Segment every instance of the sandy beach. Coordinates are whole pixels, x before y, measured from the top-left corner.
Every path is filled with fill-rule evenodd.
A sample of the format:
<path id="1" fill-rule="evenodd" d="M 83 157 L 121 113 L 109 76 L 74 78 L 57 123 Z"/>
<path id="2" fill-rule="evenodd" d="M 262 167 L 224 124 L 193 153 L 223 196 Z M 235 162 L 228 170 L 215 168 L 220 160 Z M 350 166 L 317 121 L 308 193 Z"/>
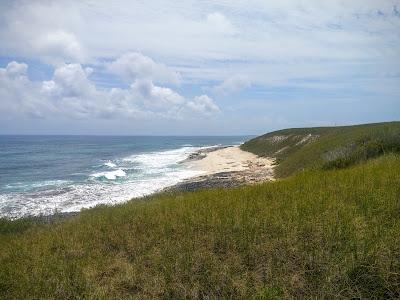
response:
<path id="1" fill-rule="evenodd" d="M 196 153 L 183 163 L 191 169 L 204 172 L 201 176 L 188 179 L 174 186 L 173 189 L 186 190 L 192 191 L 201 188 L 228 187 L 234 187 L 242 185 L 274 180 L 274 158 L 258 157 L 257 155 L 241 150 L 239 146 L 231 146 L 222 148 L 210 149 L 203 149 Z"/>
<path id="2" fill-rule="evenodd" d="M 199 160 L 187 162 L 190 167 L 196 170 L 204 171 L 208 175 L 223 172 L 234 172 L 263 169 L 272 170 L 273 168 L 274 160 L 270 158 L 259 157 L 254 154 L 242 150 L 237 146 L 231 146 L 233 147 L 228 147 L 207 153 L 205 157 Z M 270 174 L 272 179 L 272 174 Z"/>

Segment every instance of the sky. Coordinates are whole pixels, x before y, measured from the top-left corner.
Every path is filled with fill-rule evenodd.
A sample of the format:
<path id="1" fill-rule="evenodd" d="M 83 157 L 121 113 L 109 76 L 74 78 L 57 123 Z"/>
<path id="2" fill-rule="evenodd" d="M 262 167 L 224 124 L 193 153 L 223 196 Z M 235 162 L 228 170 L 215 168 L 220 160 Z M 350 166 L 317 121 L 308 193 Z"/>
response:
<path id="1" fill-rule="evenodd" d="M 0 6 L 0 134 L 187 135 L 236 135 L 259 134 L 283 128 L 342 125 L 400 120 L 400 1 L 384 0 L 349 0 L 345 1 L 295 0 L 269 1 L 265 0 L 165 1 L 157 0 L 69 1 L 12 1 L 2 0 Z"/>

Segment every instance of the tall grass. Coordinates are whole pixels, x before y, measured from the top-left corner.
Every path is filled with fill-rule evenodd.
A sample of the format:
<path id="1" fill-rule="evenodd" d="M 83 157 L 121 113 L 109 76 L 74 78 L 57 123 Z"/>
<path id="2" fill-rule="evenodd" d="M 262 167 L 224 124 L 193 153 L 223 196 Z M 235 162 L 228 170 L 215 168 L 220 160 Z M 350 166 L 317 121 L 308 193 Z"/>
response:
<path id="1" fill-rule="evenodd" d="M 85 211 L 75 217 L 52 224 L 21 223 L 21 231 L 7 221 L 0 222 L 0 298 L 9 299 L 75 298 L 114 299 L 136 298 L 141 299 L 165 298 L 172 299 L 192 298 L 203 299 L 226 298 L 259 299 L 302 298 L 400 298 L 400 156 L 387 155 L 349 169 L 324 171 L 308 171 L 284 180 L 230 190 L 204 190 L 191 193 L 163 194 L 113 207 L 101 207 Z"/>

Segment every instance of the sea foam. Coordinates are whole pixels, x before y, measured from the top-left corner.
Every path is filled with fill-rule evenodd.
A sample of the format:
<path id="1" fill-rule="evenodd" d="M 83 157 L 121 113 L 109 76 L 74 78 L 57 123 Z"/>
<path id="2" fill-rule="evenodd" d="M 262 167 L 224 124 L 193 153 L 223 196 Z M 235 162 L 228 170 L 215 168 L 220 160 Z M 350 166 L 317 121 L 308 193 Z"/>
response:
<path id="1" fill-rule="evenodd" d="M 92 174 L 91 176 L 97 178 L 101 178 L 103 177 L 109 180 L 114 180 L 118 178 L 119 177 L 124 177 L 126 176 L 126 172 L 124 170 L 120 169 L 118 169 L 118 170 L 106 172 L 101 172 Z"/>
<path id="2" fill-rule="evenodd" d="M 109 161 L 105 163 L 104 164 L 104 165 L 110 168 L 115 168 L 117 165 L 114 163 L 110 161 Z"/>

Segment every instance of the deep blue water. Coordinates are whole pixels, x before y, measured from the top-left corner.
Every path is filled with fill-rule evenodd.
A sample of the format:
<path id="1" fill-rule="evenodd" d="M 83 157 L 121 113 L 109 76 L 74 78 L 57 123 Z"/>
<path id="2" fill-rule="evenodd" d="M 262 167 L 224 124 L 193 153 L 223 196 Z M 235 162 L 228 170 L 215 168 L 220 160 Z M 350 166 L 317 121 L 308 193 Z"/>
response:
<path id="1" fill-rule="evenodd" d="M 218 145 L 230 145 L 239 144 L 250 138 L 245 136 L 235 137 L 154 137 L 132 136 L 0 136 L 0 216 L 14 218 L 28 215 L 49 214 L 56 212 L 78 211 L 82 208 L 92 207 L 98 204 L 111 204 L 125 201 L 131 198 L 149 194 L 176 183 L 186 178 L 198 175 L 197 171 L 191 170 L 179 163 L 199 148 Z"/>

